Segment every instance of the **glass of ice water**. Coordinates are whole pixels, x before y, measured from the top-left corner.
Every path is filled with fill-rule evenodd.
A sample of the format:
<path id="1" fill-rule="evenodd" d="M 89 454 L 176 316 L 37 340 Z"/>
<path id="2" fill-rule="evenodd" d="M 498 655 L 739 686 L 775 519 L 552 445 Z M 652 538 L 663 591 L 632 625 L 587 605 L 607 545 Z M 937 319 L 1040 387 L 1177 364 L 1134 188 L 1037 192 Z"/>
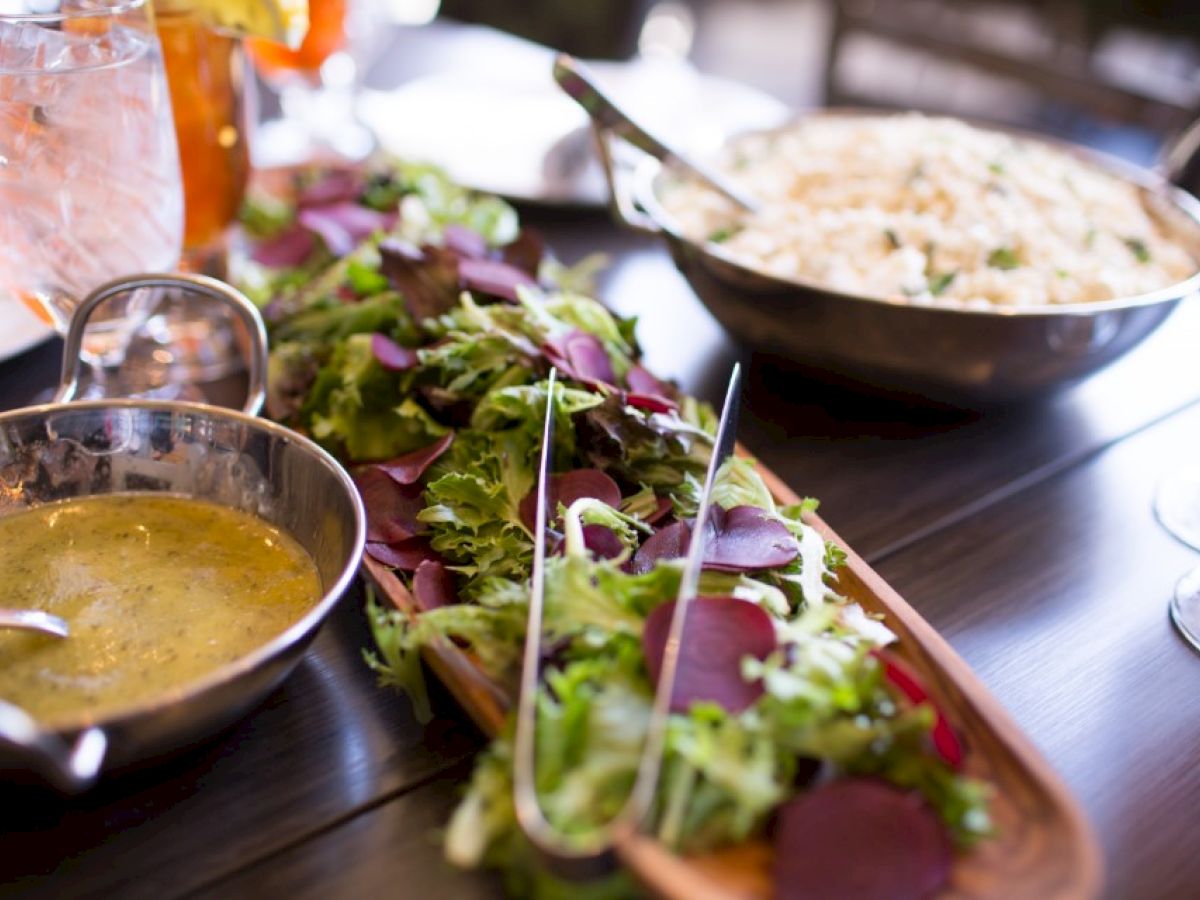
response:
<path id="1" fill-rule="evenodd" d="M 98 285 L 117 277 L 145 271 L 168 271 L 176 267 L 182 249 L 183 205 L 179 160 L 160 49 L 148 0 L 0 0 L 0 292 L 11 293 L 63 332 L 79 300 Z M 130 337 L 152 311 L 155 296 L 131 291 L 98 310 L 85 340 L 85 357 L 102 372 L 120 364 Z"/>

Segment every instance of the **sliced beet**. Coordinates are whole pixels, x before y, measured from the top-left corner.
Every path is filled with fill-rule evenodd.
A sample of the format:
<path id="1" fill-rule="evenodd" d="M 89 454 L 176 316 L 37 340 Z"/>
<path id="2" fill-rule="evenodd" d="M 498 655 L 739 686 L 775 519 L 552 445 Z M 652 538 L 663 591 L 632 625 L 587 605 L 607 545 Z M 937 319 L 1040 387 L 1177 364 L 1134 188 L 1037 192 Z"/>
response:
<path id="1" fill-rule="evenodd" d="M 330 169 L 322 174 L 318 180 L 302 188 L 298 193 L 296 198 L 297 206 L 302 209 L 307 207 L 328 205 L 342 201 L 356 200 L 362 191 L 365 180 L 360 172 L 350 169 Z"/>
<path id="2" fill-rule="evenodd" d="M 401 485 L 376 465 L 360 467 L 354 474 L 353 478 L 362 498 L 367 517 L 367 541 L 391 543 L 408 539 L 416 535 L 423 527 L 416 517 L 423 508 L 423 489 L 419 484 Z"/>
<path id="3" fill-rule="evenodd" d="M 275 236 L 256 243 L 250 257 L 259 264 L 273 268 L 284 268 L 298 266 L 308 258 L 316 247 L 316 240 L 312 232 L 296 223 Z"/>
<path id="4" fill-rule="evenodd" d="M 660 529 L 644 541 L 633 557 L 631 571 L 637 574 L 643 574 L 649 571 L 661 560 L 682 558 L 686 555 L 690 540 L 691 529 L 687 522 L 677 521 Z"/>
<path id="5" fill-rule="evenodd" d="M 594 498 L 613 508 L 620 506 L 621 492 L 619 486 L 611 477 L 601 470 L 592 468 L 571 470 L 556 477 L 557 481 L 555 488 L 557 492 L 556 501 L 568 507 L 581 498 Z"/>
<path id="6" fill-rule="evenodd" d="M 474 259 L 485 259 L 489 251 L 486 239 L 474 230 L 462 225 L 453 223 L 446 226 L 443 232 L 443 245 L 464 257 Z"/>
<path id="7" fill-rule="evenodd" d="M 623 553 L 625 548 L 617 534 L 609 527 L 596 523 L 583 525 L 582 531 L 586 548 L 598 559 L 615 559 Z"/>
<path id="8" fill-rule="evenodd" d="M 672 712 L 686 712 L 694 702 L 713 701 L 732 713 L 739 713 L 751 705 L 765 692 L 760 681 L 747 682 L 741 675 L 741 662 L 747 655 L 763 660 L 778 646 L 771 617 L 755 604 L 730 597 L 697 597 L 688 606 L 679 658 L 676 680 L 670 707 Z M 655 608 L 646 619 L 643 634 L 643 649 L 651 679 L 657 683 L 661 673 L 664 653 L 676 604 L 671 601 Z"/>
<path id="9" fill-rule="evenodd" d="M 712 508 L 706 535 L 704 567 L 725 572 L 745 572 L 782 566 L 795 559 L 799 553 L 799 546 L 787 527 L 758 507 L 742 505 L 726 510 L 718 506 Z"/>
<path id="10" fill-rule="evenodd" d="M 635 394 L 658 397 L 668 401 L 672 398 L 673 390 L 668 384 L 660 380 L 640 364 L 634 364 L 626 374 L 626 386 L 631 393 Z"/>
<path id="11" fill-rule="evenodd" d="M 396 222 L 396 214 L 380 212 L 353 202 L 340 202 L 326 205 L 309 207 L 301 210 L 298 216 L 299 223 L 320 237 L 330 252 L 339 257 L 349 254 L 361 241 L 375 232 L 388 230 Z"/>
<path id="12" fill-rule="evenodd" d="M 576 469 L 550 477 L 550 496 L 547 503 L 548 521 L 556 520 L 559 503 L 568 508 L 577 500 L 585 497 L 596 499 L 614 508 L 619 506 L 621 499 L 620 488 L 613 479 L 600 469 Z M 520 501 L 519 512 L 523 523 L 532 531 L 535 526 L 537 494 L 536 487 Z"/>
<path id="13" fill-rule="evenodd" d="M 393 568 L 405 571 L 415 571 L 423 561 L 430 560 L 441 562 L 440 557 L 425 538 L 415 537 L 390 543 L 368 541 L 365 546 L 366 553 L 378 561 Z"/>
<path id="14" fill-rule="evenodd" d="M 395 371 L 405 371 L 414 367 L 420 362 L 416 351 L 402 346 L 386 335 L 377 333 L 372 335 L 371 344 L 372 352 L 375 358 L 384 368 Z"/>
<path id="15" fill-rule="evenodd" d="M 669 413 L 678 409 L 677 404 L 673 401 L 657 395 L 634 393 L 628 393 L 625 398 L 626 402 L 633 407 L 656 413 Z"/>
<path id="16" fill-rule="evenodd" d="M 758 507 L 740 506 L 727 510 L 715 505 L 710 513 L 708 526 L 705 530 L 704 569 L 736 573 L 753 571 L 785 565 L 799 555 L 798 545 L 787 528 Z M 634 558 L 633 571 L 641 573 L 648 571 L 660 560 L 681 558 L 687 555 L 691 528 L 685 522 L 676 522 L 659 530 L 642 544 Z"/>
<path id="17" fill-rule="evenodd" d="M 934 710 L 935 720 L 931 735 L 932 744 L 939 757 L 955 770 L 960 769 L 963 763 L 964 754 L 962 745 L 944 713 L 929 693 L 915 672 L 893 654 L 882 648 L 873 648 L 870 652 L 882 665 L 885 680 L 913 704 L 927 703 Z"/>
<path id="18" fill-rule="evenodd" d="M 377 464 L 377 468 L 384 472 L 400 485 L 414 485 L 424 473 L 449 447 L 454 439 L 455 433 L 450 431 L 429 445 L 411 452 Z"/>
<path id="19" fill-rule="evenodd" d="M 424 560 L 417 568 L 413 578 L 413 596 L 418 608 L 423 611 L 427 611 L 459 602 L 454 576 L 441 562 L 433 560 Z"/>
<path id="20" fill-rule="evenodd" d="M 503 262 L 493 260 L 461 258 L 458 265 L 458 275 L 460 283 L 465 288 L 505 299 L 511 302 L 517 302 L 517 288 L 523 286 L 533 287 L 537 284 L 534 278 L 522 270 Z"/>
<path id="21" fill-rule="evenodd" d="M 775 896 L 781 900 L 917 900 L 930 896 L 947 882 L 952 858 L 951 844 L 940 820 L 919 795 L 874 778 L 843 778 L 800 794 L 778 809 L 773 865 Z"/>
<path id="22" fill-rule="evenodd" d="M 656 524 L 671 513 L 674 507 L 670 497 L 656 497 L 656 508 L 644 517 L 644 521 L 648 524 L 652 525 Z"/>

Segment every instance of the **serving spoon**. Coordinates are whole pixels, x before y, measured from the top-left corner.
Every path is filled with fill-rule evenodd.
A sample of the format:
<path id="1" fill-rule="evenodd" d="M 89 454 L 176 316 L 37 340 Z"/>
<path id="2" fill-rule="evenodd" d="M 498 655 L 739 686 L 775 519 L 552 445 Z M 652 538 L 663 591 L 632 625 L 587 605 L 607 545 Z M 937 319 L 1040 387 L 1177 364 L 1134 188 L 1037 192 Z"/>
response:
<path id="1" fill-rule="evenodd" d="M 69 628 L 67 622 L 60 617 L 38 610 L 21 610 L 0 608 L 0 629 L 12 629 L 32 631 L 59 638 L 65 638 L 69 636 Z"/>
<path id="2" fill-rule="evenodd" d="M 563 91 L 580 105 L 589 116 L 599 139 L 599 149 L 602 154 L 608 153 L 606 135 L 611 134 L 619 137 L 662 162 L 674 162 L 714 190 L 747 212 L 756 213 L 761 207 L 760 201 L 715 170 L 669 146 L 638 124 L 601 90 L 591 72 L 579 61 L 567 54 L 561 52 L 554 61 L 553 77 Z"/>

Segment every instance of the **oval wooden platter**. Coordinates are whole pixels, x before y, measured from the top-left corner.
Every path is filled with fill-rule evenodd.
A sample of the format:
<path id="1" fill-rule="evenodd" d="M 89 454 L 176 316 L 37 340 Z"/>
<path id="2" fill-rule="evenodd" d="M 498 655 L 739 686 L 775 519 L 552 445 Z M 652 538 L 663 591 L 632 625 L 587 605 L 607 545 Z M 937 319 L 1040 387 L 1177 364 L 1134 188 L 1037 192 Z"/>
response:
<path id="1" fill-rule="evenodd" d="M 1089 898 L 1099 896 L 1102 884 L 1102 858 L 1093 832 L 1074 798 L 1024 734 L 949 644 L 815 514 L 807 520 L 826 538 L 842 547 L 848 556 L 835 587 L 841 594 L 880 614 L 899 639 L 898 652 L 917 670 L 965 742 L 967 771 L 995 786 L 992 812 L 998 834 L 955 860 L 945 898 Z M 647 836 L 623 840 L 617 850 L 625 863 L 650 890 L 672 900 L 731 900 L 735 898 L 769 898 L 772 894 L 770 872 L 771 850 L 765 843 L 752 843 L 704 856 L 680 857 Z M 479 727 L 491 737 L 501 729 L 513 699 L 483 674 L 466 651 L 449 643 L 427 649 L 423 659 Z M 383 596 L 408 615 L 419 615 L 407 588 L 392 570 L 369 557 L 364 557 L 363 571 Z M 797 495 L 774 474 L 759 465 L 759 471 L 780 504 L 799 502 Z"/>

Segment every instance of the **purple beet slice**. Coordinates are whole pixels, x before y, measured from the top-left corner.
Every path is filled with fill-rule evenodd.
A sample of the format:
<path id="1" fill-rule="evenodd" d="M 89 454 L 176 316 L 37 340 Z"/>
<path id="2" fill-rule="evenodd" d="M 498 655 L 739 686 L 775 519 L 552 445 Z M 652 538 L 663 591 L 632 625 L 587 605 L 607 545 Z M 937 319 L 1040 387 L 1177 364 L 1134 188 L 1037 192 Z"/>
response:
<path id="1" fill-rule="evenodd" d="M 582 531 L 586 548 L 598 559 L 614 559 L 620 556 L 624 551 L 624 546 L 617 534 L 609 527 L 596 523 L 583 525 Z"/>
<path id="2" fill-rule="evenodd" d="M 953 853 L 943 825 L 920 795 L 872 778 L 844 778 L 801 794 L 778 809 L 773 870 L 775 896 L 783 900 L 917 900 L 930 896 L 947 882 Z"/>
<path id="3" fill-rule="evenodd" d="M 414 367 L 420 362 L 416 351 L 398 344 L 386 335 L 377 333 L 372 335 L 371 342 L 372 353 L 376 360 L 386 369 L 394 371 L 405 371 Z"/>
<path id="4" fill-rule="evenodd" d="M 640 364 L 634 364 L 626 374 L 626 385 L 630 393 L 657 397 L 669 401 L 673 392 L 670 386 L 656 377 Z"/>
<path id="5" fill-rule="evenodd" d="M 463 225 L 453 223 L 446 226 L 443 232 L 443 245 L 463 257 L 474 259 L 482 259 L 488 255 L 488 247 L 486 239 L 477 232 Z"/>
<path id="6" fill-rule="evenodd" d="M 320 237 L 330 252 L 339 257 L 347 255 L 364 239 L 377 231 L 386 231 L 395 223 L 397 216 L 393 213 L 383 213 L 355 203 L 344 201 L 322 206 L 307 207 L 299 212 L 298 219 L 299 223 Z"/>
<path id="7" fill-rule="evenodd" d="M 643 542 L 633 557 L 631 571 L 636 574 L 643 574 L 651 570 L 659 560 L 683 558 L 686 554 L 690 540 L 691 528 L 686 522 L 678 521 L 661 528 Z"/>
<path id="8" fill-rule="evenodd" d="M 765 691 L 760 681 L 747 682 L 741 675 L 741 660 L 747 656 L 763 660 L 778 647 L 774 626 L 770 616 L 755 604 L 730 597 L 697 597 L 688 606 L 675 684 L 670 707 L 672 712 L 686 712 L 694 702 L 706 701 L 715 702 L 731 713 L 741 712 L 754 703 Z M 660 676 L 675 600 L 655 607 L 645 621 L 642 644 L 650 677 L 656 684 Z"/>
<path id="9" fill-rule="evenodd" d="M 673 401 L 657 395 L 634 393 L 628 393 L 625 397 L 626 403 L 636 408 L 643 409 L 656 413 L 669 413 L 678 409 L 677 404 Z"/>
<path id="10" fill-rule="evenodd" d="M 316 246 L 316 241 L 313 233 L 296 223 L 277 235 L 256 244 L 251 255 L 252 259 L 259 264 L 273 268 L 281 268 L 298 266 L 308 258 Z"/>
<path id="11" fill-rule="evenodd" d="M 367 517 L 367 540 L 387 544 L 408 539 L 416 535 L 422 527 L 416 516 L 424 508 L 423 489 L 419 484 L 401 485 L 379 467 L 371 465 L 360 468 L 354 474 L 353 479 L 362 498 Z"/>
<path id="12" fill-rule="evenodd" d="M 366 553 L 378 561 L 393 568 L 405 571 L 415 571 L 423 561 L 429 560 L 441 562 L 441 559 L 425 538 L 414 537 L 390 543 L 368 541 L 365 546 Z"/>
<path id="13" fill-rule="evenodd" d="M 427 446 L 384 462 L 378 463 L 377 467 L 398 483 L 402 485 L 412 485 L 419 481 L 424 472 L 447 450 L 454 440 L 455 433 L 452 430 Z"/>
<path id="14" fill-rule="evenodd" d="M 620 505 L 621 497 L 620 488 L 613 479 L 600 469 L 576 469 L 550 477 L 550 494 L 547 505 L 548 521 L 556 520 L 558 504 L 569 507 L 577 500 L 584 497 L 596 499 L 614 508 Z M 532 531 L 535 526 L 537 494 L 536 487 L 522 499 L 519 505 L 519 512 L 523 523 Z"/>
<path id="15" fill-rule="evenodd" d="M 495 296 L 513 302 L 517 302 L 517 288 L 521 286 L 535 287 L 536 281 L 529 274 L 515 267 L 499 261 L 481 259 L 461 258 L 458 265 L 458 275 L 461 285 L 468 289 Z"/>
<path id="16" fill-rule="evenodd" d="M 643 518 L 647 524 L 654 525 L 667 516 L 673 511 L 673 503 L 669 497 L 656 497 L 656 508 Z"/>
<path id="17" fill-rule="evenodd" d="M 955 770 L 960 769 L 963 763 L 964 752 L 960 741 L 940 707 L 934 700 L 916 674 L 893 654 L 881 648 L 874 648 L 869 652 L 883 665 L 884 679 L 913 704 L 927 703 L 934 711 L 935 720 L 931 735 L 932 744 L 938 755 Z"/>
<path id="18" fill-rule="evenodd" d="M 707 529 L 704 562 L 704 568 L 727 572 L 746 572 L 786 565 L 799 555 L 799 546 L 789 530 L 779 521 L 770 517 L 764 510 L 753 506 L 737 506 L 727 510 L 715 505 L 710 513 L 710 523 Z"/>
<path id="19" fill-rule="evenodd" d="M 424 612 L 440 607 L 457 603 L 458 599 L 454 576 L 441 562 L 433 560 L 424 560 L 417 568 L 413 578 L 413 596 L 418 608 Z"/>

